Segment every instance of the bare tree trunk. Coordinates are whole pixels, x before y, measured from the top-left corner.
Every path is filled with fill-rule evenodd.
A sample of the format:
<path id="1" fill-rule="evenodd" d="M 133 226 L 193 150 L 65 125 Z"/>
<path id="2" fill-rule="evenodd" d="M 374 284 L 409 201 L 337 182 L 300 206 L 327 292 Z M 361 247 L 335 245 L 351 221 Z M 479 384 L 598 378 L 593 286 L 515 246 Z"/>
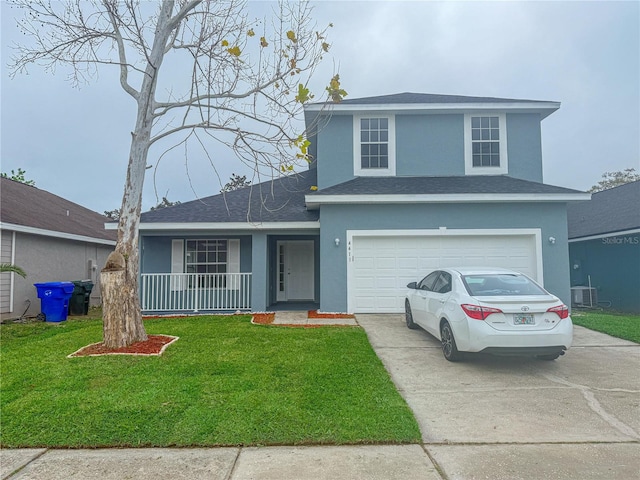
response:
<path id="1" fill-rule="evenodd" d="M 111 349 L 130 345 L 148 339 L 143 325 L 139 294 L 139 263 L 138 232 L 142 198 L 142 193 L 148 146 L 148 139 L 145 143 L 145 130 L 150 131 L 151 120 L 143 121 L 137 131 L 141 131 L 141 135 L 133 134 L 130 157 L 118 231 L 118 239 L 115 252 L 111 254 L 101 275 L 103 302 L 103 343 Z"/>
<path id="2" fill-rule="evenodd" d="M 101 283 L 103 303 L 103 343 L 110 348 L 124 347 L 140 341 L 146 340 L 147 336 L 142 323 L 137 291 L 132 292 L 130 283 L 127 278 L 127 270 L 125 258 L 119 252 L 111 252 L 105 267 L 101 272 Z M 135 304 L 128 300 L 135 297 Z M 137 281 L 134 286 L 137 290 Z"/>
<path id="3" fill-rule="evenodd" d="M 153 44 L 147 63 L 140 91 L 137 95 L 137 113 L 136 124 L 132 136 L 127 174 L 118 228 L 118 239 L 112 263 L 108 262 L 101 275 L 103 300 L 103 340 L 106 346 L 115 348 L 146 340 L 147 336 L 143 325 L 139 295 L 139 258 L 138 233 L 142 201 L 143 186 L 154 116 L 154 100 L 158 73 L 164 57 L 166 43 L 171 30 L 168 26 L 173 8 L 174 2 L 167 0 L 162 3 Z"/>

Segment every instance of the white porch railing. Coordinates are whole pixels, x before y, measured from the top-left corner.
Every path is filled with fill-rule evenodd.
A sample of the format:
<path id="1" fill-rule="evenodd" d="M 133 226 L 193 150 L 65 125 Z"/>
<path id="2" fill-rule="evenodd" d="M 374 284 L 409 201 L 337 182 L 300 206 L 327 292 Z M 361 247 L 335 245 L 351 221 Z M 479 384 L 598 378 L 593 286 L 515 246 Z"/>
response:
<path id="1" fill-rule="evenodd" d="M 197 311 L 246 310 L 251 308 L 251 273 L 201 274 L 179 274 L 162 273 L 158 274 L 141 274 L 141 307 L 144 312 Z"/>

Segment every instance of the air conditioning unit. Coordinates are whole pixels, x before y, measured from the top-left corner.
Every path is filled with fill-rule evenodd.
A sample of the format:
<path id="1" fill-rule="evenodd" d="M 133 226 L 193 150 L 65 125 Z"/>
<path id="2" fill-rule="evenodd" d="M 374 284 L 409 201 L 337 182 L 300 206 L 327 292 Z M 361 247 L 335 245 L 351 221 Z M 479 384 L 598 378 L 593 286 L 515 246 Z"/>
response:
<path id="1" fill-rule="evenodd" d="M 597 306 L 598 302 L 597 296 L 597 292 L 596 288 L 583 286 L 576 287 L 571 287 L 571 292 L 572 306 L 580 307 L 584 307 L 586 306 L 590 307 Z"/>

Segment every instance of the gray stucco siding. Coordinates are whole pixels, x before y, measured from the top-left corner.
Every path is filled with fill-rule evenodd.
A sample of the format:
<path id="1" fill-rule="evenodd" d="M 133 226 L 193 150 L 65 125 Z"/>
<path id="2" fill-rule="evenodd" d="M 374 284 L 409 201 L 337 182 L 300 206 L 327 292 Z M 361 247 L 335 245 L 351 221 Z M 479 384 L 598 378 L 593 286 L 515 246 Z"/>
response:
<path id="1" fill-rule="evenodd" d="M 450 114 L 399 114 L 395 114 L 396 176 L 453 176 L 465 174 L 465 154 L 464 113 Z M 316 136 L 312 138 L 314 151 L 317 157 L 318 188 L 322 189 L 354 179 L 354 128 L 352 115 L 334 115 L 323 122 Z M 507 113 L 506 118 L 508 169 L 508 175 L 526 180 L 538 182 L 543 182 L 540 115 L 536 113 Z"/>
<path id="2" fill-rule="evenodd" d="M 543 176 L 541 142 L 541 122 L 539 114 L 517 114 L 511 113 L 506 115 L 507 125 L 507 144 L 508 166 L 508 174 L 513 177 L 543 183 Z"/>
<path id="3" fill-rule="evenodd" d="M 100 295 L 99 274 L 106 261 L 107 257 L 115 247 L 104 245 L 39 235 L 16 232 L 15 241 L 15 264 L 21 267 L 27 274 L 26 279 L 15 274 L 14 281 L 14 305 L 13 312 L 3 312 L 2 317 L 14 318 L 21 316 L 26 309 L 26 316 L 36 315 L 40 312 L 41 305 L 33 283 L 65 281 L 90 280 L 94 285 L 90 297 L 91 306 L 100 303 Z M 96 268 L 90 271 L 90 260 Z"/>
<path id="4" fill-rule="evenodd" d="M 569 277 L 568 244 L 566 221 L 566 203 L 528 204 L 452 204 L 430 205 L 421 204 L 405 205 L 322 205 L 321 210 L 322 227 L 320 236 L 321 264 L 320 308 L 324 311 L 347 311 L 347 230 L 405 230 L 422 229 L 429 230 L 444 227 L 448 229 L 541 229 L 543 277 L 545 287 L 568 305 L 570 300 Z M 555 244 L 550 244 L 547 239 L 552 236 L 556 239 Z M 340 247 L 335 246 L 335 238 L 340 238 Z"/>
<path id="5" fill-rule="evenodd" d="M 326 125 L 322 119 L 317 136 L 317 180 L 319 189 L 326 188 L 354 178 L 353 160 L 354 156 L 353 145 L 353 117 L 349 115 L 334 115 L 328 119 Z"/>
<path id="6" fill-rule="evenodd" d="M 396 176 L 449 176 L 464 175 L 464 115 L 444 114 L 433 114 L 431 115 L 396 115 Z"/>

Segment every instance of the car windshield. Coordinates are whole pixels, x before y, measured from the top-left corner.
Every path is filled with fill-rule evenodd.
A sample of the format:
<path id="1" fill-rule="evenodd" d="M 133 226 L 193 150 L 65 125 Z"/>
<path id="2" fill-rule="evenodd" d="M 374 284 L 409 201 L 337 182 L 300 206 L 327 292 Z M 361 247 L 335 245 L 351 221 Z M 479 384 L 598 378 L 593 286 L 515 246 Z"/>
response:
<path id="1" fill-rule="evenodd" d="M 471 296 L 506 296 L 529 295 L 547 295 L 547 292 L 523 275 L 511 274 L 477 274 L 473 275 L 463 275 L 462 278 L 465 286 L 468 292 Z"/>

